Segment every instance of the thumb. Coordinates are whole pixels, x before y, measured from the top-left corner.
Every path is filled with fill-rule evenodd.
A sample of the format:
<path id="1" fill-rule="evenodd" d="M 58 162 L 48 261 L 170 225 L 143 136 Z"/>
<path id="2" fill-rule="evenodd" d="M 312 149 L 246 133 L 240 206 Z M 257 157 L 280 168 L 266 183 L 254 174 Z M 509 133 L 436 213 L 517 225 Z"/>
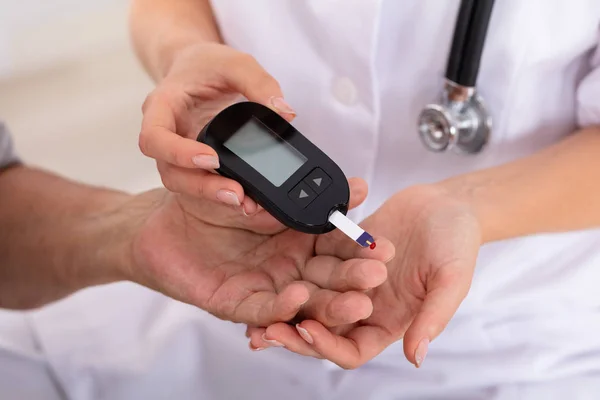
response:
<path id="1" fill-rule="evenodd" d="M 463 266 L 456 266 L 448 265 L 438 271 L 427 285 L 427 293 L 419 311 L 406 332 L 403 339 L 405 355 L 410 362 L 419 368 L 426 357 L 429 345 L 444 329 L 456 312 L 461 303 L 467 295 L 473 275 L 468 272 L 470 269 Z"/>
<path id="2" fill-rule="evenodd" d="M 295 118 L 296 114 L 294 110 L 284 99 L 283 92 L 277 80 L 264 69 L 253 56 L 247 54 L 243 54 L 232 62 L 224 75 L 228 85 L 235 91 L 241 94 L 250 101 L 262 104 L 270 108 L 279 114 L 289 122 Z"/>
<path id="3" fill-rule="evenodd" d="M 348 179 L 348 181 L 350 192 L 349 205 L 349 209 L 353 209 L 361 205 L 366 199 L 368 192 L 368 184 L 362 178 L 353 177 Z"/>

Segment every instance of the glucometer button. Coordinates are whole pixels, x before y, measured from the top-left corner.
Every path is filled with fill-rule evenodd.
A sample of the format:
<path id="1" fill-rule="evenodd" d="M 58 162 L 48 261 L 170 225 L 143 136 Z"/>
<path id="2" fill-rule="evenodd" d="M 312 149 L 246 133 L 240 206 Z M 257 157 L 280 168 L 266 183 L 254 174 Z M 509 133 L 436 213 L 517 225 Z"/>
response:
<path id="1" fill-rule="evenodd" d="M 305 182 L 301 182 L 288 193 L 289 198 L 302 208 L 306 207 L 318 196 Z"/>
<path id="2" fill-rule="evenodd" d="M 303 181 L 310 186 L 317 194 L 320 194 L 331 184 L 332 180 L 323 170 L 319 168 L 315 168 Z"/>

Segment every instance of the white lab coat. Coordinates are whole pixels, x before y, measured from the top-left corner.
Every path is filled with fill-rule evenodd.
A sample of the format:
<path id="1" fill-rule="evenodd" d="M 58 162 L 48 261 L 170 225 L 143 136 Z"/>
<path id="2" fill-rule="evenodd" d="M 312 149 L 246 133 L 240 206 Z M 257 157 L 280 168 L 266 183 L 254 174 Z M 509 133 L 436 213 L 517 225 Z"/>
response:
<path id="1" fill-rule="evenodd" d="M 31 371 L 29 381 L 17 382 L 12 375 L 0 373 L 0 385 L 18 393 L 53 388 L 73 399 L 275 399 L 282 395 L 289 399 L 598 399 L 600 393 L 600 231 L 534 236 L 486 245 L 482 248 L 471 292 L 444 333 L 432 343 L 424 368 L 417 370 L 404 359 L 401 342 L 356 371 L 343 371 L 327 362 L 300 357 L 276 348 L 253 354 L 248 350 L 243 326 L 219 321 L 197 310 L 128 283 L 89 290 L 38 312 L 15 316 L 27 328 L 0 339 L 0 364 Z M 365 217 L 396 191 L 412 184 L 432 181 L 518 159 L 558 141 L 581 126 L 600 124 L 600 55 L 595 50 L 599 43 L 600 7 L 599 0 L 497 0 L 482 60 L 478 86 L 495 120 L 490 145 L 477 156 L 429 153 L 420 143 L 414 123 L 422 106 L 439 96 L 459 0 L 302 0 L 220 0 L 212 2 L 224 37 L 230 45 L 252 54 L 280 81 L 287 99 L 299 113 L 295 125 L 335 159 L 349 176 L 360 176 L 370 181 L 370 199 L 353 217 Z M 51 398 L 32 395 L 23 398 Z"/>

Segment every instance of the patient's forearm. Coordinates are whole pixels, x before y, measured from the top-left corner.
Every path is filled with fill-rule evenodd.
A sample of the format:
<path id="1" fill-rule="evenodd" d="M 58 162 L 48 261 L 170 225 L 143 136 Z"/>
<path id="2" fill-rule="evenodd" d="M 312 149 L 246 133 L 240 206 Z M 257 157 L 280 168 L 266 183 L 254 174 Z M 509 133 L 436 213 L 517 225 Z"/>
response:
<path id="1" fill-rule="evenodd" d="M 130 16 L 130 28 L 133 44 L 137 54 L 149 74 L 157 81 L 164 77 L 177 53 L 188 46 L 206 41 L 217 42 L 221 41 L 217 25 L 215 21 L 209 0 L 133 0 Z"/>
<path id="2" fill-rule="evenodd" d="M 122 217 L 115 211 L 129 199 L 128 195 L 112 191 L 94 188 L 72 182 L 44 172 L 21 166 L 17 166 L 0 172 L 0 308 L 23 309 L 37 307 L 58 299 L 84 287 L 111 282 L 122 279 L 122 272 L 128 255 L 127 240 L 122 240 L 127 233 L 126 227 L 121 225 Z"/>

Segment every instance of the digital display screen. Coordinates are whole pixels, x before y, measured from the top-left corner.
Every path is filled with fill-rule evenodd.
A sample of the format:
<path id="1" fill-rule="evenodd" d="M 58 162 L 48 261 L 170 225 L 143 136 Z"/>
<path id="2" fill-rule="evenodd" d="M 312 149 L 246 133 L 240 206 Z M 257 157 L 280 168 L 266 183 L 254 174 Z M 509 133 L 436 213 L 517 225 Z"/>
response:
<path id="1" fill-rule="evenodd" d="M 235 154 L 255 169 L 274 185 L 279 187 L 301 167 L 307 160 L 300 152 L 277 136 L 263 124 L 254 118 L 253 118 L 246 123 L 224 143 L 224 146 Z"/>

